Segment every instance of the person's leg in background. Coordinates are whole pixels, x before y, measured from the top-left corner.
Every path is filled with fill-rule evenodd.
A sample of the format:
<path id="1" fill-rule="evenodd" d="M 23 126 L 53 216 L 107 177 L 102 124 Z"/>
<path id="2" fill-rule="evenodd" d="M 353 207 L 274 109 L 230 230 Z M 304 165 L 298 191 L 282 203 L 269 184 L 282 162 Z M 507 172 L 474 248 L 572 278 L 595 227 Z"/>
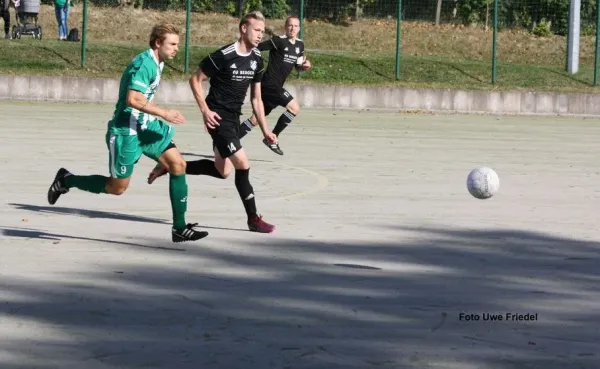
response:
<path id="1" fill-rule="evenodd" d="M 68 18 L 70 11 L 70 9 L 69 0 L 61 10 L 61 19 L 62 33 L 64 37 L 64 39 L 67 39 L 69 33 L 68 24 Z"/>
<path id="2" fill-rule="evenodd" d="M 9 39 L 11 38 L 10 31 L 10 13 L 8 9 L 0 9 L 0 10 L 4 23 L 5 39 Z M 4 1 L 8 1 L 10 0 L 6 0 Z"/>
<path id="3" fill-rule="evenodd" d="M 55 4 L 55 16 L 57 21 L 58 27 L 58 32 L 59 40 L 63 40 L 64 39 L 62 29 L 62 25 L 61 21 L 62 15 L 62 7 L 58 6 L 60 5 Z"/>
<path id="4" fill-rule="evenodd" d="M 69 4 L 68 0 L 63 3 L 60 1 L 55 0 L 55 14 L 58 25 L 59 40 L 66 40 L 68 35 L 67 19 L 69 12 Z"/>

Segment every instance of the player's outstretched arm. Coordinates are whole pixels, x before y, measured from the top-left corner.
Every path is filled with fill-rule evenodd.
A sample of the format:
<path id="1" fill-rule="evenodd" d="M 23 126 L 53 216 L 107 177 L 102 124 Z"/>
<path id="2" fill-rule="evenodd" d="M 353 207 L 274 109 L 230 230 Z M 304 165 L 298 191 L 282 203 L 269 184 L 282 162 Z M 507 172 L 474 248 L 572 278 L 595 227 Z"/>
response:
<path id="1" fill-rule="evenodd" d="M 252 84 L 251 91 L 251 102 L 254 114 L 262 131 L 265 138 L 271 143 L 276 143 L 277 141 L 276 136 L 269 130 L 267 121 L 265 115 L 261 92 L 261 83 L 257 82 Z"/>
<path id="2" fill-rule="evenodd" d="M 142 112 L 156 116 L 161 118 L 168 122 L 175 124 L 181 124 L 185 123 L 185 119 L 183 115 L 179 112 L 175 110 L 161 108 L 147 99 L 144 94 L 139 91 L 133 90 L 128 90 L 126 104 L 131 107 Z"/>
<path id="3" fill-rule="evenodd" d="M 203 72 L 201 68 L 198 68 L 192 76 L 189 81 L 190 86 L 194 97 L 201 112 L 202 112 L 204 121 L 207 128 L 213 129 L 219 126 L 219 121 L 221 118 L 218 114 L 210 110 L 206 102 L 204 89 L 202 83 L 210 78 Z"/>

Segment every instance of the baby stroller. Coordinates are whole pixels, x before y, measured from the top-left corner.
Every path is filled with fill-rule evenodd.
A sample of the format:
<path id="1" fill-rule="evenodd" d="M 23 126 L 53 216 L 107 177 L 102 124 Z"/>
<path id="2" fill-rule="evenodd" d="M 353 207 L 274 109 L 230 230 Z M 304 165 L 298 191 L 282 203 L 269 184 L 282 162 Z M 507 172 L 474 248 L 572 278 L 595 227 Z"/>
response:
<path id="1" fill-rule="evenodd" d="M 16 12 L 16 18 L 17 24 L 13 26 L 12 35 L 13 39 L 20 39 L 22 35 L 31 35 L 35 39 L 42 40 L 42 28 L 38 23 L 38 15 L 40 11 L 40 0 L 20 0 L 20 2 L 16 2 L 15 6 Z"/>

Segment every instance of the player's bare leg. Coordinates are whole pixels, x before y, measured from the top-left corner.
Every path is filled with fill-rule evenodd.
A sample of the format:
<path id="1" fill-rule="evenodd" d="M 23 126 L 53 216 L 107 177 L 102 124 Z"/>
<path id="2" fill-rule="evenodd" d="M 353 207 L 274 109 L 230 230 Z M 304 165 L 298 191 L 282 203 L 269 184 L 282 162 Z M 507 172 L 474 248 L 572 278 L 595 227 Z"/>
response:
<path id="1" fill-rule="evenodd" d="M 226 170 L 226 163 L 219 162 L 219 164 L 212 160 L 206 159 L 200 159 L 202 160 L 186 161 L 186 175 L 206 175 L 221 179 L 227 178 L 232 170 L 231 164 L 228 164 L 230 168 Z M 147 180 L 148 184 L 152 184 L 156 179 L 168 173 L 168 171 L 162 163 L 158 163 L 150 173 Z M 226 177 L 221 173 L 227 173 Z M 216 168 L 218 164 L 219 169 Z"/>
<path id="2" fill-rule="evenodd" d="M 107 182 L 105 188 L 106 193 L 116 195 L 122 195 L 128 188 L 130 183 L 131 177 L 119 179 L 118 178 L 110 177 Z"/>
<path id="3" fill-rule="evenodd" d="M 214 166 L 223 178 L 228 178 L 234 168 L 233 164 L 229 158 L 222 158 L 217 148 L 215 147 L 213 148 L 214 156 Z"/>

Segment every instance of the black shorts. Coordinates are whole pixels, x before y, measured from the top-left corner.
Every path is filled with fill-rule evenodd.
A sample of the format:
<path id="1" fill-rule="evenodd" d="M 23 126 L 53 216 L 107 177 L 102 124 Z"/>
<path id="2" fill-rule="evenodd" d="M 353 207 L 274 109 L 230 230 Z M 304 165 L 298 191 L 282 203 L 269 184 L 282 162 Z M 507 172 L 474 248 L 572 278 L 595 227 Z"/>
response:
<path id="1" fill-rule="evenodd" d="M 221 118 L 219 126 L 214 129 L 209 129 L 208 131 L 212 138 L 213 142 L 213 149 L 216 148 L 222 158 L 230 157 L 242 148 L 241 142 L 239 138 L 240 120 L 238 114 L 226 111 L 214 110 Z"/>
<path id="2" fill-rule="evenodd" d="M 275 87 L 266 85 L 262 85 L 261 91 L 262 99 L 265 111 L 265 116 L 269 116 L 270 112 L 279 106 L 286 107 L 294 98 L 288 91 L 281 87 Z"/>

